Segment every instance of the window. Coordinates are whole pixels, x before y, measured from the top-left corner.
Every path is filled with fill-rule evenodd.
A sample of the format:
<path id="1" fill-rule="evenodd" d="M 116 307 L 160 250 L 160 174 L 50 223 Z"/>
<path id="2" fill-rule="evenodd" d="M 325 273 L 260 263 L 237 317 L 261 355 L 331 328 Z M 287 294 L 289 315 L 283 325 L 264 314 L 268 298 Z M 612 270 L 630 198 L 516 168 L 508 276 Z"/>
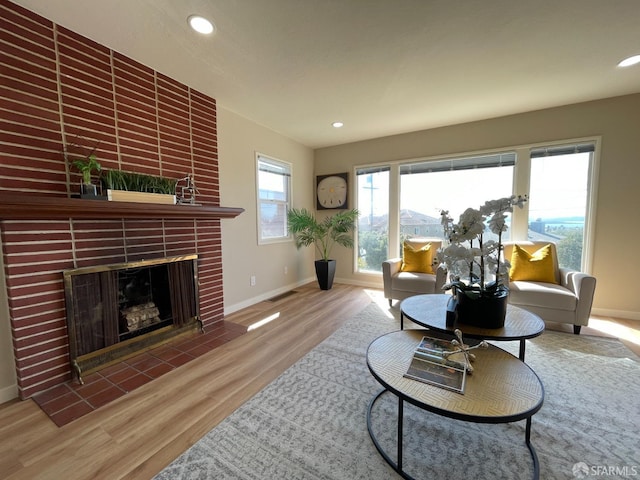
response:
<path id="1" fill-rule="evenodd" d="M 400 165 L 400 247 L 404 238 L 419 237 L 432 237 L 443 238 L 443 230 L 441 224 L 440 211 L 448 210 L 451 217 L 456 221 L 464 210 L 470 207 L 478 208 L 488 200 L 510 196 L 513 189 L 513 179 L 515 160 L 515 152 L 504 152 L 495 154 L 443 160 L 425 161 Z"/>
<path id="2" fill-rule="evenodd" d="M 290 207 L 291 189 L 291 164 L 256 153 L 257 172 L 258 226 L 258 243 L 263 244 L 286 240 L 290 239 L 287 224 L 287 213 Z"/>
<path id="3" fill-rule="evenodd" d="M 525 240 L 546 240 L 557 245 L 560 266 L 590 272 L 591 246 L 595 200 L 593 192 L 597 173 L 596 140 L 590 140 L 545 146 L 519 146 L 510 151 L 441 159 L 392 162 L 384 166 L 357 167 L 357 205 L 359 210 L 357 272 L 381 272 L 381 262 L 388 258 L 401 256 L 403 239 L 410 237 L 443 237 L 439 211 L 447 209 L 455 221 L 467 207 L 479 208 L 485 201 L 509 196 L 513 194 L 528 195 L 529 200 L 522 209 L 516 209 L 508 219 L 510 226 L 503 239 Z"/>
<path id="4" fill-rule="evenodd" d="M 388 258 L 389 218 L 389 185 L 390 171 L 389 167 L 372 167 L 370 168 L 360 168 L 356 170 L 357 184 L 357 203 L 360 214 L 357 232 L 357 271 L 364 272 L 382 272 L 382 262 Z"/>
<path id="5" fill-rule="evenodd" d="M 581 271 L 586 270 L 584 248 L 589 200 L 590 176 L 595 146 L 590 143 L 576 145 L 536 148 L 531 150 L 530 185 L 530 198 L 528 203 L 529 219 L 528 239 L 539 240 L 549 240 L 557 245 L 559 266 Z"/>

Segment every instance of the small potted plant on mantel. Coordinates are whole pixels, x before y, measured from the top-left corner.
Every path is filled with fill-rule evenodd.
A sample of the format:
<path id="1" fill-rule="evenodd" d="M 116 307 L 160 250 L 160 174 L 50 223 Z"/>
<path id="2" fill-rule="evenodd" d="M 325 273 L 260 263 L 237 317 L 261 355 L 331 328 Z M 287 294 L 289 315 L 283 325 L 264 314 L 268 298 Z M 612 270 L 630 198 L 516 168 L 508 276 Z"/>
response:
<path id="1" fill-rule="evenodd" d="M 102 199 L 98 194 L 97 183 L 98 185 L 97 174 L 94 178 L 94 173 L 99 174 L 102 169 L 97 157 L 96 152 L 99 142 L 94 141 L 78 136 L 76 142 L 66 145 L 62 152 L 65 159 L 70 167 L 81 175 L 80 192 L 80 197 L 88 199 Z M 88 146 L 87 143 L 94 143 L 93 147 Z"/>
<path id="2" fill-rule="evenodd" d="M 71 162 L 72 166 L 82 175 L 81 192 L 81 198 L 95 199 L 99 198 L 97 194 L 97 186 L 92 183 L 92 173 L 101 171 L 101 166 L 97 159 L 96 153 L 92 153 L 85 158 L 80 158 L 76 159 Z"/>

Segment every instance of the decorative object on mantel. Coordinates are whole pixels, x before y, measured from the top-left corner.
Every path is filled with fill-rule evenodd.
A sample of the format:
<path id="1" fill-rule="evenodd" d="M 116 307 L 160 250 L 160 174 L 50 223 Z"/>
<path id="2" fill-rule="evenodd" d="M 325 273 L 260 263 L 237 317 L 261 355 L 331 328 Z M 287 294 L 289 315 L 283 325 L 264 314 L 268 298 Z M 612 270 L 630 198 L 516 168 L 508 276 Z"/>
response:
<path id="1" fill-rule="evenodd" d="M 477 210 L 469 208 L 463 212 L 458 223 L 454 224 L 447 211 L 441 211 L 442 222 L 445 238 L 449 243 L 438 250 L 439 263 L 447 268 L 450 281 L 442 287 L 445 290 L 453 289 L 453 295 L 448 308 L 447 324 L 456 322 L 486 328 L 503 328 L 505 319 L 508 296 L 508 279 L 510 264 L 506 259 L 502 259 L 502 234 L 507 230 L 506 214 L 513 211 L 513 205 L 522 208 L 527 196 L 514 196 L 488 201 Z M 485 232 L 498 238 L 486 240 Z"/>
<path id="2" fill-rule="evenodd" d="M 177 199 L 176 204 L 187 204 L 196 205 L 196 194 L 199 193 L 195 185 L 195 181 L 192 175 L 188 174 L 187 176 L 177 181 L 175 194 Z M 184 184 L 180 183 L 184 182 Z"/>
<path id="3" fill-rule="evenodd" d="M 145 203 L 168 204 L 176 204 L 175 195 L 160 194 L 144 192 L 129 191 L 121 190 L 107 189 L 107 200 L 111 201 L 124 202 Z"/>
<path id="4" fill-rule="evenodd" d="M 101 180 L 103 185 L 107 192 L 107 197 L 109 201 L 114 201 L 148 203 L 172 204 L 176 204 L 176 195 L 175 195 L 177 180 L 164 177 L 143 174 L 118 170 L 109 170 L 102 173 Z"/>

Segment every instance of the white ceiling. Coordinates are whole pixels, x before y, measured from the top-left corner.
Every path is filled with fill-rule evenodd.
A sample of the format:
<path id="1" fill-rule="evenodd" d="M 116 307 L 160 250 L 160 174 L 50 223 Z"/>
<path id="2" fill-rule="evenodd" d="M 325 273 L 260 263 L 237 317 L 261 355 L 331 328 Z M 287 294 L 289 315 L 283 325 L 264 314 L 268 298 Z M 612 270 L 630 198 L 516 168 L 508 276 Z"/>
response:
<path id="1" fill-rule="evenodd" d="M 217 99 L 219 105 L 308 146 L 315 148 L 602 98 L 640 92 L 640 66 L 623 69 L 615 66 L 622 58 L 640 53 L 640 0 L 81 0 L 18 0 L 14 2 Z M 217 25 L 217 33 L 210 37 L 191 32 L 185 18 L 195 13 L 208 17 Z M 330 126 L 338 119 L 346 125 L 340 130 Z"/>

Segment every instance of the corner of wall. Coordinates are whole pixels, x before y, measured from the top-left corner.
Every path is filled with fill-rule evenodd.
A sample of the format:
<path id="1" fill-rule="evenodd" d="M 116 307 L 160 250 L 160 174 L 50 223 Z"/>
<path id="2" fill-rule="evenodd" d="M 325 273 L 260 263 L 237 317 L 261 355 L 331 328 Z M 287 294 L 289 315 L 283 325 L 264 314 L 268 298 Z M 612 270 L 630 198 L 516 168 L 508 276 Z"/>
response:
<path id="1" fill-rule="evenodd" d="M 9 310 L 5 278 L 4 259 L 0 249 L 0 404 L 18 397 L 18 391 L 11 331 Z"/>
<path id="2" fill-rule="evenodd" d="M 15 384 L 4 387 L 0 387 L 0 406 L 2 404 L 18 398 L 18 390 L 17 383 L 13 383 Z"/>

